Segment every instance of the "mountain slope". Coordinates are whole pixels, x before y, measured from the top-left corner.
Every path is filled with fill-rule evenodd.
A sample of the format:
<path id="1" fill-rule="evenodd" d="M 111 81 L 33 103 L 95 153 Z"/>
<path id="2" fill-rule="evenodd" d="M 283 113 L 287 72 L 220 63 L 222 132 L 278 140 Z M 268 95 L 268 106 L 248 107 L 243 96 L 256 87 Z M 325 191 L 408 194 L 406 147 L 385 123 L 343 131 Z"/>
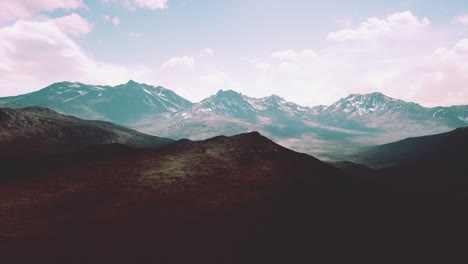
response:
<path id="1" fill-rule="evenodd" d="M 148 116 L 163 113 L 176 112 L 193 104 L 169 90 L 162 87 L 158 87 L 129 81 L 128 83 L 112 87 L 111 86 L 87 85 L 80 83 L 63 82 L 53 84 L 36 92 L 12 97 L 0 98 L 0 105 L 17 108 L 20 107 L 35 106 L 46 107 L 57 111 L 63 113 L 86 119 L 97 119 L 114 122 L 123 125 L 129 126 L 130 124 Z"/>
<path id="2" fill-rule="evenodd" d="M 90 145 L 116 143 L 124 144 L 132 147 L 145 148 L 160 147 L 169 144 L 173 140 L 143 134 L 133 130 L 107 122 L 99 121 L 87 121 L 70 116 L 66 116 L 45 108 L 35 107 L 27 107 L 29 108 L 18 109 L 0 108 L 0 149 L 1 147 L 0 157 L 12 157 L 29 153 L 51 153 L 76 150 Z"/>
<path id="3" fill-rule="evenodd" d="M 307 221 L 301 216 L 309 214 L 308 210 L 319 213 L 323 211 L 322 207 L 307 203 L 305 199 L 324 199 L 326 208 L 339 208 L 338 197 L 352 195 L 347 193 L 349 182 L 334 168 L 312 157 L 285 149 L 257 133 L 251 133 L 230 137 L 218 137 L 200 142 L 181 140 L 161 150 L 121 150 L 119 155 L 103 155 L 91 157 L 85 152 L 72 153 L 49 159 L 36 169 L 18 180 L 0 183 L 0 243 L 0 261 L 7 263 L 29 263 L 33 260 L 37 262 L 62 263 L 71 257 L 89 263 L 128 263 L 137 258 L 140 263 L 219 263 L 220 259 L 225 263 L 263 263 L 272 256 L 298 258 L 293 251 L 304 242 L 299 236 L 303 230 L 296 229 L 298 220 Z M 316 226 L 313 239 L 317 242 L 326 237 L 339 237 L 341 228 Z M 115 146 L 102 146 L 102 153 L 115 153 Z M 319 249 L 303 252 L 316 260 Z M 280 245 L 281 251 L 269 249 Z M 326 217 L 335 218 L 340 216 L 333 214 Z M 340 242 L 334 246 L 339 247 L 346 242 Z M 288 226 L 296 221 L 294 228 Z"/>
<path id="4" fill-rule="evenodd" d="M 454 130 L 450 132 L 427 136 L 419 137 L 409 138 L 396 142 L 370 148 L 356 155 L 352 160 L 368 165 L 376 167 L 391 166 L 404 163 L 422 161 L 429 163 L 432 161 L 445 161 L 464 162 L 468 157 L 468 127 L 462 127 Z"/>
<path id="5" fill-rule="evenodd" d="M 441 191 L 425 190 L 413 186 L 401 177 L 397 183 L 381 181 L 381 175 L 372 175 L 372 170 L 366 170 L 376 184 L 356 181 L 315 158 L 283 148 L 257 133 L 250 133 L 229 137 L 221 136 L 198 142 L 181 140 L 159 150 L 142 150 L 123 148 L 118 145 L 102 145 L 94 149 L 52 156 L 39 162 L 20 179 L 0 182 L 0 261 L 6 263 L 67 263 L 71 257 L 81 263 L 153 263 L 319 263 L 341 263 L 357 260 L 361 263 L 375 263 L 385 257 L 380 263 L 414 263 L 414 259 L 428 263 L 444 260 L 451 262 L 465 255 L 468 216 L 466 192 L 468 185 Z M 31 164 L 24 161 L 20 165 L 27 168 Z M 443 180 L 447 176 L 439 173 L 438 178 Z"/>

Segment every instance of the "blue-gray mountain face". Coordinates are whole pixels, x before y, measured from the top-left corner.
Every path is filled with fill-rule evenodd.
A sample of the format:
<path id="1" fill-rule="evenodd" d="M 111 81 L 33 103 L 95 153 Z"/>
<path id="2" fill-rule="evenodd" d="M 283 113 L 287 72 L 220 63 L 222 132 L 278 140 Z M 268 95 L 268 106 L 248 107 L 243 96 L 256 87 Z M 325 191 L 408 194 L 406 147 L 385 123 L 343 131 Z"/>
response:
<path id="1" fill-rule="evenodd" d="M 12 97 L 0 98 L 0 105 L 11 107 L 42 106 L 67 114 L 87 119 L 97 119 L 110 121 L 133 128 L 148 134 L 172 138 L 204 139 L 219 135 L 232 135 L 255 130 L 283 145 L 298 151 L 309 153 L 323 159 L 338 159 L 347 152 L 363 146 L 386 143 L 410 137 L 439 133 L 468 125 L 468 105 L 461 106 L 426 108 L 414 103 L 409 103 L 388 97 L 380 93 L 361 95 L 350 95 L 329 106 L 303 107 L 275 95 L 263 98 L 251 98 L 233 91 L 222 91 L 198 103 L 194 104 L 167 89 L 130 81 L 126 84 L 117 86 L 97 86 L 66 82 L 57 83 L 33 93 Z"/>
<path id="2" fill-rule="evenodd" d="M 19 96 L 0 98 L 0 104 L 12 107 L 37 106 L 46 107 L 67 114 L 87 119 L 97 119 L 114 122 L 123 125 L 127 125 L 151 115 L 169 112 L 176 112 L 189 107 L 193 104 L 173 92 L 162 87 L 157 87 L 130 81 L 126 84 L 120 85 L 113 87 L 109 86 L 91 85 L 87 85 L 80 83 L 62 82 L 53 84 L 39 91 Z"/>

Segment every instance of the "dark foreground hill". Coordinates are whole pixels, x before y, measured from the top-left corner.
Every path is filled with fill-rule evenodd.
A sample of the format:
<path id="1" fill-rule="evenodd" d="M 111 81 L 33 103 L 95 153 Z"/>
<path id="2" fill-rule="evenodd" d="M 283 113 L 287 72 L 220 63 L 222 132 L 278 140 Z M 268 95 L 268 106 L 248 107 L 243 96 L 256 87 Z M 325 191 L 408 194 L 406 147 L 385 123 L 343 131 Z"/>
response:
<path id="1" fill-rule="evenodd" d="M 160 147 L 173 142 L 172 140 L 143 134 L 133 130 L 107 122 L 82 120 L 71 116 L 66 116 L 45 108 L 35 107 L 27 107 L 29 108 L 18 109 L 0 108 L 0 158 L 9 158 L 26 154 L 39 153 L 53 153 L 71 151 L 80 149 L 90 145 L 99 144 L 106 144 L 117 143 L 139 148 L 147 148 Z"/>
<path id="2" fill-rule="evenodd" d="M 57 155 L 23 164 L 34 164 L 34 170 L 22 171 L 21 177 L 0 182 L 0 263 L 284 263 L 434 263 L 449 262 L 463 256 L 466 248 L 468 205 L 464 190 L 421 191 L 417 189 L 398 189 L 397 185 L 386 186 L 383 182 L 359 181 L 312 157 L 283 148 L 257 133 L 250 133 L 229 137 L 218 137 L 198 142 L 182 140 L 158 150 L 135 149 L 117 144 L 95 146 L 76 152 Z"/>
<path id="3" fill-rule="evenodd" d="M 36 169 L 18 179 L 0 183 L 0 257 L 3 263 L 174 263 L 256 263 L 274 259 L 269 251 L 277 247 L 276 243 L 286 246 L 297 236 L 296 223 L 304 220 L 295 216 L 303 205 L 304 196 L 325 198 L 326 202 L 318 207 L 335 206 L 337 195 L 343 187 L 339 171 L 309 156 L 288 150 L 255 133 L 229 137 L 218 137 L 202 142 L 180 141 L 162 150 L 138 150 L 118 145 L 103 145 L 77 152 L 51 157 L 36 164 Z M 320 231 L 319 237 L 337 236 L 336 232 Z M 289 247 L 283 254 L 295 255 Z"/>

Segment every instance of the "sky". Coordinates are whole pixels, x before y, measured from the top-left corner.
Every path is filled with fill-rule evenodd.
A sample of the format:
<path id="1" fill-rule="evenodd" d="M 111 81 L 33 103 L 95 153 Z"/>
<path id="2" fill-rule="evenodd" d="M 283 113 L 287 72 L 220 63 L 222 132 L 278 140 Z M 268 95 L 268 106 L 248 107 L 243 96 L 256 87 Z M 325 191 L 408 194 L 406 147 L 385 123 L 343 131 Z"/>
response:
<path id="1" fill-rule="evenodd" d="M 379 92 L 395 98 L 416 102 L 429 107 L 468 104 L 468 4 L 458 0 L 397 0 L 393 1 L 359 0 L 338 1 L 292 0 L 0 0 L 0 96 L 18 95 L 38 90 L 55 82 L 68 81 L 99 85 L 115 85 L 125 83 L 129 80 L 165 87 L 194 102 L 199 101 L 221 90 L 231 89 L 253 97 L 262 97 L 276 94 L 288 100 L 305 106 L 328 105 L 349 94 Z"/>

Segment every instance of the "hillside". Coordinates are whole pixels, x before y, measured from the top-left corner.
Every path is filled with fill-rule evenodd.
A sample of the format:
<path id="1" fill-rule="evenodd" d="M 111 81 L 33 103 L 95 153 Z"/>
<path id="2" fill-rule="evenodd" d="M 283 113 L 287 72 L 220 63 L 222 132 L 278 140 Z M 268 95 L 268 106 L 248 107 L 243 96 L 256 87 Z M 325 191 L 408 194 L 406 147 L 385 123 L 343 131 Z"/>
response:
<path id="1" fill-rule="evenodd" d="M 143 134 L 133 130 L 107 122 L 99 121 L 89 121 L 76 118 L 72 116 L 66 116 L 45 108 L 35 107 L 27 107 L 29 108 L 18 109 L 0 108 L 0 148 L 2 149 L 0 157 L 5 158 L 10 158 L 28 153 L 48 153 L 67 152 L 77 150 L 90 145 L 117 143 L 139 148 L 152 148 L 161 147 L 172 142 L 172 140 Z"/>
<path id="2" fill-rule="evenodd" d="M 414 162 L 425 162 L 429 163 L 432 161 L 454 161 L 464 162 L 468 157 L 468 127 L 462 127 L 446 133 L 426 136 L 409 138 L 396 142 L 373 147 L 362 151 L 350 157 L 351 160 L 371 166 L 376 167 L 388 167 L 403 163 Z"/>

